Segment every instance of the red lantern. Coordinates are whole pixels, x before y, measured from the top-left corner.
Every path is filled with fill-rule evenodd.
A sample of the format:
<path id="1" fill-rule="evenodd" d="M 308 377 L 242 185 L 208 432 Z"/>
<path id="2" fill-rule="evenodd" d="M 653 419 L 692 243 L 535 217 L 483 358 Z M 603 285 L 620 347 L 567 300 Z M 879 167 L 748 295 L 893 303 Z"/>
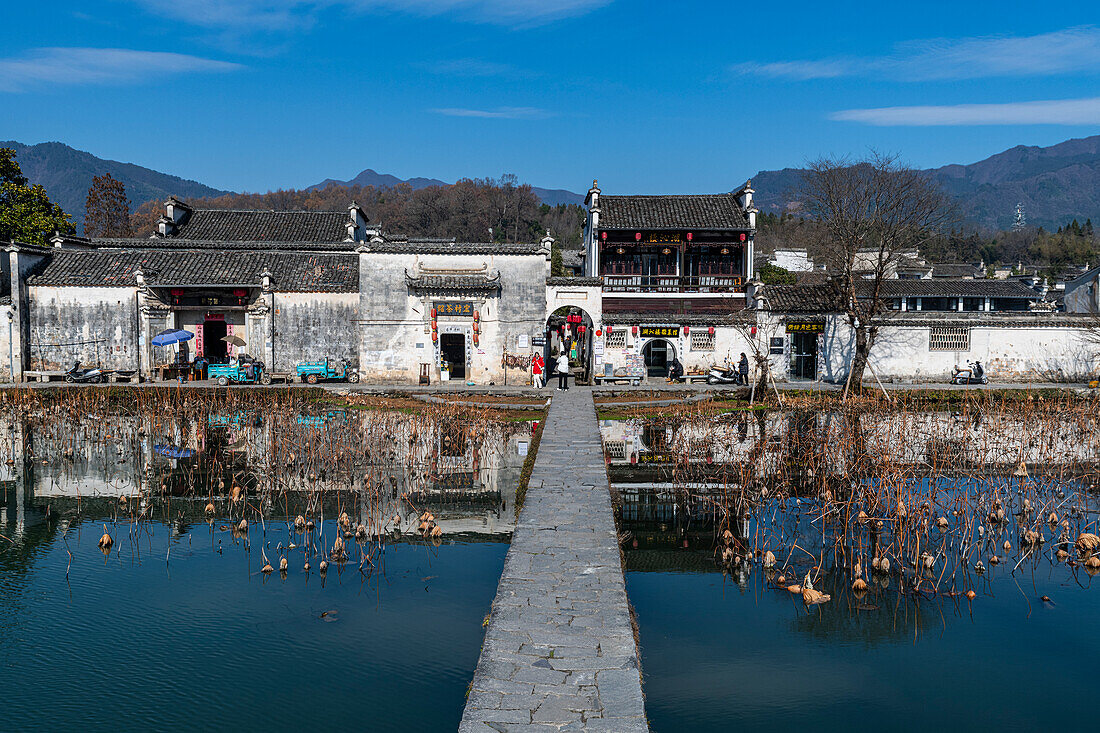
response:
<path id="1" fill-rule="evenodd" d="M 171 295 L 175 297 L 179 297 L 183 295 L 185 291 L 183 289 L 175 288 L 170 291 Z"/>
<path id="2" fill-rule="evenodd" d="M 632 326 L 632 335 L 637 337 L 638 333 L 638 327 L 636 326 Z"/>
<path id="3" fill-rule="evenodd" d="M 690 327 L 686 325 L 684 327 L 684 332 L 685 336 L 690 334 Z"/>
<path id="4" fill-rule="evenodd" d="M 579 328 L 579 333 L 581 333 L 582 334 L 586 332 L 586 326 L 584 325 L 580 325 Z"/>
<path id="5" fill-rule="evenodd" d="M 741 242 L 745 242 L 747 240 L 747 236 L 745 233 L 741 233 L 740 236 L 740 240 Z"/>
<path id="6" fill-rule="evenodd" d="M 636 464 L 638 459 L 637 458 L 637 454 L 633 453 L 632 452 L 630 459 L 631 464 Z"/>
<path id="7" fill-rule="evenodd" d="M 755 338 L 757 330 L 758 329 L 754 326 L 753 326 L 750 331 L 750 335 Z"/>
<path id="8" fill-rule="evenodd" d="M 434 306 L 432 309 L 431 307 L 430 315 L 432 319 L 436 319 L 437 317 L 437 310 Z"/>
<path id="9" fill-rule="evenodd" d="M 606 241 L 608 236 L 607 232 L 605 231 L 603 232 L 601 232 L 601 238 Z"/>
<path id="10" fill-rule="evenodd" d="M 614 328 L 610 325 L 606 326 L 606 331 L 608 334 L 612 333 L 613 329 Z"/>
<path id="11" fill-rule="evenodd" d="M 476 331 L 473 335 L 472 339 L 473 343 L 475 346 L 479 345 L 479 335 Z"/>
<path id="12" fill-rule="evenodd" d="M 602 335 L 602 331 L 599 329 L 597 329 L 595 333 L 595 334 L 597 337 L 601 337 Z"/>
<path id="13" fill-rule="evenodd" d="M 479 311 L 474 311 L 473 315 L 473 319 L 476 324 L 479 321 L 480 317 Z"/>
<path id="14" fill-rule="evenodd" d="M 686 238 L 689 242 L 693 240 L 693 233 L 691 232 L 686 233 Z"/>
<path id="15" fill-rule="evenodd" d="M 236 297 L 244 297 L 248 295 L 248 291 L 244 289 L 234 289 L 232 294 Z"/>
<path id="16" fill-rule="evenodd" d="M 473 324 L 473 332 L 475 335 L 479 333 L 479 324 L 476 320 Z"/>
<path id="17" fill-rule="evenodd" d="M 715 333 L 715 329 L 712 325 L 712 327 L 709 327 L 708 330 L 709 335 L 714 335 Z"/>
<path id="18" fill-rule="evenodd" d="M 635 236 L 635 240 L 637 241 L 641 241 L 642 236 L 640 232 L 636 232 Z"/>

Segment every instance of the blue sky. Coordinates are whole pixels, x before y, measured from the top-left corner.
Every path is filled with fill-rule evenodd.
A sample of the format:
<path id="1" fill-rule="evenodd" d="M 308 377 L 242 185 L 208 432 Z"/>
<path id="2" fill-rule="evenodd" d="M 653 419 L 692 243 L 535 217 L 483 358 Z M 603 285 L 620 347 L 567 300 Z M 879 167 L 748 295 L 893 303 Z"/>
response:
<path id="1" fill-rule="evenodd" d="M 728 191 L 759 170 L 799 165 L 816 156 L 892 152 L 918 167 L 977 160 L 1017 144 L 1044 145 L 1100 132 L 1100 11 L 1093 2 L 923 2 L 640 2 L 616 0 L 119 0 L 74 2 L 46 0 L 35 3 L 4 3 L 0 17 L 0 138 L 32 143 L 56 139 L 106 158 L 132 162 L 227 189 L 256 191 L 309 185 L 325 178 L 349 178 L 365 167 L 405 177 L 425 176 L 451 180 L 512 172 L 534 185 L 584 191 L 595 176 L 606 193 Z"/>

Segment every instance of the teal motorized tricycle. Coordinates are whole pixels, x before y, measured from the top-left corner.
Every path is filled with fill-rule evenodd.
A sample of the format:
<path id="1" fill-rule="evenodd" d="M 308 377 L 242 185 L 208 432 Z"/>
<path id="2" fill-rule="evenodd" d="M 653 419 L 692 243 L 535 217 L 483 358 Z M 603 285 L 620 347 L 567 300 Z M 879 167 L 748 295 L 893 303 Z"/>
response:
<path id="1" fill-rule="evenodd" d="M 271 384 L 271 378 L 263 363 L 259 361 L 249 360 L 239 360 L 226 364 L 210 364 L 207 368 L 208 377 L 215 380 L 218 385 L 227 387 L 230 383 L 239 384 L 254 384 L 258 383 L 266 385 Z"/>
<path id="2" fill-rule="evenodd" d="M 346 362 L 326 358 L 326 359 L 314 362 L 299 362 L 296 367 L 298 377 L 302 381 L 311 384 L 315 384 L 320 380 L 345 380 L 351 383 L 358 383 L 359 375 L 357 371 L 349 367 Z"/>

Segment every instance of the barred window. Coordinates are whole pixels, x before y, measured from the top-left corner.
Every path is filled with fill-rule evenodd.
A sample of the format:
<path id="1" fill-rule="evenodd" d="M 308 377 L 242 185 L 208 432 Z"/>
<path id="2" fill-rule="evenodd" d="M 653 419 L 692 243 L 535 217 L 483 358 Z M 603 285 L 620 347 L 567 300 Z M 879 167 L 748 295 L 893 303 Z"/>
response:
<path id="1" fill-rule="evenodd" d="M 970 329 L 965 327 L 930 327 L 929 351 L 968 351 L 970 347 Z"/>
<path id="2" fill-rule="evenodd" d="M 715 347 L 715 334 L 708 331 L 695 330 L 690 333 L 690 349 L 693 351 L 713 351 Z"/>
<path id="3" fill-rule="evenodd" d="M 621 461 L 626 459 L 626 442 L 621 440 L 609 440 L 605 442 L 606 453 L 609 459 Z"/>
<path id="4" fill-rule="evenodd" d="M 626 330 L 615 330 L 606 334 L 605 346 L 609 349 L 622 349 L 626 348 Z"/>

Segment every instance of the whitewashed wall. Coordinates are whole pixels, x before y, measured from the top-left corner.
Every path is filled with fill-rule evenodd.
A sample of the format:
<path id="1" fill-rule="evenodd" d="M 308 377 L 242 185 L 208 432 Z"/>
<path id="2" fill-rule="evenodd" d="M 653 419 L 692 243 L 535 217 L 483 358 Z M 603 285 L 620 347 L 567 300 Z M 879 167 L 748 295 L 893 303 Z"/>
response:
<path id="1" fill-rule="evenodd" d="M 503 352 L 518 353 L 520 337 L 526 336 L 529 354 L 531 337 L 544 331 L 546 301 L 546 279 L 549 273 L 548 259 L 541 255 L 444 255 L 363 253 L 360 262 L 359 364 L 362 380 L 373 383 L 416 384 L 421 363 L 428 363 L 432 384 L 440 378 L 438 344 L 432 341 L 430 329 L 430 307 L 434 300 L 462 301 L 472 300 L 480 314 L 480 343 L 473 347 L 467 380 L 480 384 L 503 384 L 506 375 L 501 364 Z M 463 269 L 502 274 L 500 295 L 480 293 L 468 296 L 411 292 L 405 283 L 405 273 L 415 274 L 421 266 L 430 270 Z M 440 334 L 451 332 L 471 334 L 472 318 L 441 318 L 437 319 Z M 509 369 L 509 382 L 530 378 Z"/>
<path id="2" fill-rule="evenodd" d="M 646 344 L 654 340 L 664 340 L 670 343 L 687 372 L 707 371 L 712 365 L 721 365 L 728 359 L 731 364 L 736 365 L 742 352 L 746 353 L 752 361 L 752 353 L 747 340 L 738 329 L 728 325 L 719 325 L 715 327 L 715 342 L 713 350 L 694 350 L 690 348 L 690 334 L 684 334 L 682 326 L 678 338 L 655 339 L 632 335 L 632 326 L 615 325 L 613 320 L 609 319 L 615 331 L 622 330 L 626 332 L 627 345 L 625 349 L 604 349 L 602 360 L 596 360 L 595 374 L 603 374 L 603 363 L 611 363 L 614 370 L 627 366 L 629 355 L 641 355 Z M 707 326 L 690 326 L 692 331 L 706 332 Z M 606 343 L 606 335 L 595 339 Z"/>
<path id="3" fill-rule="evenodd" d="M 1089 329 L 1060 326 L 1036 327 L 977 325 L 971 327 L 969 351 L 929 351 L 930 326 L 883 326 L 871 352 L 870 362 L 879 378 L 885 381 L 946 382 L 951 378 L 954 366 L 966 367 L 966 361 L 981 360 L 990 382 L 1083 381 L 1100 373 L 1100 345 L 1090 340 Z M 840 317 L 830 317 L 825 340 L 826 350 L 823 380 L 842 383 L 847 376 L 853 342 L 851 331 Z M 867 373 L 866 379 L 873 380 L 873 374 Z"/>

